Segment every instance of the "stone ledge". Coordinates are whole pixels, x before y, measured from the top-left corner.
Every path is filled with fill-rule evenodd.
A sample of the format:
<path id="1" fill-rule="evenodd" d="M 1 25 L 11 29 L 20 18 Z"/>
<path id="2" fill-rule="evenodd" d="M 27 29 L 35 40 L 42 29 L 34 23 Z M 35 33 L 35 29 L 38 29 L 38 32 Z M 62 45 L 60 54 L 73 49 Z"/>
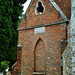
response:
<path id="1" fill-rule="evenodd" d="M 37 25 L 32 27 L 28 27 L 20 29 L 16 29 L 19 31 L 30 29 L 38 28 L 41 27 L 50 26 L 62 24 L 67 23 L 69 23 L 69 19 L 68 21 L 64 21 L 56 22 L 45 24 Z"/>

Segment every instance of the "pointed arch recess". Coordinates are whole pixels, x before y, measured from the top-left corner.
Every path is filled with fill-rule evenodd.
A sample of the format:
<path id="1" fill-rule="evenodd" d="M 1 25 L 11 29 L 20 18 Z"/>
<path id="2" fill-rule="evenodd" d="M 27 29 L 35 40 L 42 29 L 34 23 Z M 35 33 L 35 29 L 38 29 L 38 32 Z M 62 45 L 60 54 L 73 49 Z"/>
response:
<path id="1" fill-rule="evenodd" d="M 40 37 L 36 43 L 34 53 L 34 71 L 36 72 L 45 71 L 45 66 L 46 68 L 45 63 L 45 47 L 43 42 L 41 38 Z"/>

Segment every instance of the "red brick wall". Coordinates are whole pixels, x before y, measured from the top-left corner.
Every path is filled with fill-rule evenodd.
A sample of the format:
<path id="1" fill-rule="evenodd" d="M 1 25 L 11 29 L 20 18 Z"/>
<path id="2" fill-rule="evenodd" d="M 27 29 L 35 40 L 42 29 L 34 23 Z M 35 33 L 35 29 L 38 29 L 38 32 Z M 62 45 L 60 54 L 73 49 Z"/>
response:
<path id="1" fill-rule="evenodd" d="M 21 64 L 22 52 L 22 47 L 17 47 L 17 62 L 13 65 L 12 70 L 12 75 L 21 75 Z"/>
<path id="2" fill-rule="evenodd" d="M 25 20 L 23 20 L 19 28 L 19 29 L 27 27 L 31 27 L 37 25 L 45 24 L 49 23 L 58 22 L 62 20 L 63 20 L 61 16 L 59 14 L 51 4 L 49 0 L 42 0 L 43 4 L 45 7 L 45 12 L 41 15 L 37 15 L 35 14 L 35 10 L 38 0 L 33 0 L 33 2 L 30 7 L 27 13 Z"/>
<path id="3" fill-rule="evenodd" d="M 60 25 L 46 26 L 45 29 L 45 33 L 34 34 L 34 29 L 30 29 L 17 32 L 19 33 L 19 43 L 21 43 L 23 45 L 22 50 L 22 62 L 21 60 L 22 65 L 22 69 L 23 75 L 33 75 L 33 72 L 36 71 L 46 71 L 46 75 L 61 75 L 61 65 L 60 67 L 61 61 L 61 51 L 62 53 L 61 46 L 61 41 L 64 37 L 66 40 L 66 24 L 58 24 Z M 51 23 L 56 22 L 63 21 L 63 20 L 56 10 L 54 8 L 50 3 L 49 0 L 42 0 L 43 4 L 45 7 L 45 12 L 41 15 L 35 15 L 35 11 L 36 5 L 38 1 L 39 0 L 33 0 L 33 2 L 28 11 L 27 16 L 26 14 L 26 19 L 24 20 L 23 21 L 20 26 L 19 29 L 21 28 L 30 27 L 43 24 Z M 40 37 L 42 39 L 38 42 L 40 43 L 36 42 L 39 40 Z M 41 66 L 39 68 L 38 64 L 39 65 Z M 39 54 L 40 56 L 40 57 L 38 56 Z M 42 61 L 40 59 L 41 57 Z M 42 62 L 42 65 L 39 64 L 41 64 Z M 36 65 L 35 63 L 36 61 Z"/>
<path id="4" fill-rule="evenodd" d="M 17 73 L 17 68 L 16 70 L 17 65 L 17 61 L 12 68 L 12 75 L 16 75 Z"/>
<path id="5" fill-rule="evenodd" d="M 70 20 L 71 17 L 71 0 L 54 0 L 58 5 L 65 14 Z M 65 10 L 64 11 L 64 9 L 65 9 Z"/>
<path id="6" fill-rule="evenodd" d="M 43 41 L 40 39 L 39 39 L 36 44 L 35 49 L 34 53 L 35 51 L 34 56 L 34 71 L 46 71 L 45 68 L 46 68 L 45 59 L 46 54 L 45 53 L 45 47 Z M 40 65 L 41 65 L 41 66 L 40 67 Z"/>
<path id="7" fill-rule="evenodd" d="M 61 67 L 60 65 L 61 61 L 60 63 L 61 57 L 61 40 L 64 38 L 62 37 L 66 38 L 66 25 L 64 24 L 60 24 L 62 25 L 56 25 L 45 27 L 46 31 L 45 29 L 45 33 L 35 34 L 34 33 L 34 29 L 25 30 L 23 31 L 19 31 L 19 43 L 23 44 L 22 51 L 22 70 L 24 75 L 34 75 L 32 74 L 34 71 L 34 53 L 36 44 L 39 38 L 41 38 L 44 44 L 44 46 L 46 54 L 46 61 L 45 59 L 46 63 L 45 61 L 46 67 L 46 75 L 61 75 Z M 40 45 L 40 43 L 38 47 L 39 49 Z M 41 64 L 40 67 L 42 66 Z"/>

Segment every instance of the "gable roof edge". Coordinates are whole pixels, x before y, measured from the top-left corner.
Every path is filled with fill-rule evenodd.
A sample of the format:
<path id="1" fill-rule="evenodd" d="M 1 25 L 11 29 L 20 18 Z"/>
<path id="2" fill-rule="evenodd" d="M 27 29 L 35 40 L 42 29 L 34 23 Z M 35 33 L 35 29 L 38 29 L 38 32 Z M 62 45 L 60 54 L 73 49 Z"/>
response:
<path id="1" fill-rule="evenodd" d="M 49 0 L 50 2 L 58 12 L 65 21 L 69 21 L 69 19 L 67 17 L 60 8 L 54 0 Z M 26 10 L 24 18 L 25 18 L 30 6 L 31 6 L 31 5 L 33 1 L 34 0 L 30 0 L 32 1 L 30 2 L 28 8 Z"/>
<path id="2" fill-rule="evenodd" d="M 28 11 L 28 10 L 31 5 L 33 1 L 34 0 L 31 0 L 31 1 L 28 6 L 24 15 L 22 20 L 21 21 L 20 25 L 18 26 L 18 30 L 20 26 L 21 26 L 22 22 L 26 17 L 26 15 Z"/>
<path id="3" fill-rule="evenodd" d="M 26 17 L 27 11 L 28 13 L 29 8 L 31 5 L 33 1 L 34 0 L 31 0 L 31 1 L 28 6 L 26 10 L 25 15 Z"/>
<path id="4" fill-rule="evenodd" d="M 56 3 L 54 0 L 49 0 L 52 5 L 53 7 L 54 5 L 54 7 L 64 20 L 65 21 L 69 21 L 69 19 L 67 17 L 60 8 Z M 26 17 L 26 15 L 33 1 L 34 0 L 31 0 L 31 1 L 28 6 L 26 10 L 25 15 L 24 14 L 23 19 L 27 18 Z M 19 28 L 21 26 L 17 27 Z M 22 23 L 22 22 L 21 21 L 21 23 Z M 18 30 L 18 29 L 17 29 L 17 30 Z"/>
<path id="5" fill-rule="evenodd" d="M 67 17 L 60 8 L 56 3 L 54 0 L 49 0 L 50 2 L 58 12 L 65 21 L 69 21 L 69 19 Z"/>

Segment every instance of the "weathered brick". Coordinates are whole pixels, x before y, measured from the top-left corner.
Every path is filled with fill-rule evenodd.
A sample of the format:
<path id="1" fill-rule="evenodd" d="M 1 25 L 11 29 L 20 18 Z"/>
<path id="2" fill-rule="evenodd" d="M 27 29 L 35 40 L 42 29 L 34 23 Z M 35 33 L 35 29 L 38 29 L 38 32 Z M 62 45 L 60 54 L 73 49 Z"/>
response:
<path id="1" fill-rule="evenodd" d="M 64 37 L 66 40 L 66 23 L 63 24 L 57 24 L 59 25 L 46 26 L 45 29 L 45 33 L 34 34 L 34 27 L 33 29 L 29 29 L 20 31 L 18 31 L 19 35 L 19 43 L 21 43 L 23 45 L 22 50 L 22 54 L 21 52 L 22 56 L 21 63 L 16 64 L 22 66 L 22 71 L 23 75 L 33 75 L 33 72 L 36 71 L 46 71 L 46 75 L 61 75 L 62 71 L 61 73 L 61 56 L 66 46 L 67 45 L 63 43 L 62 45 L 61 41 Z M 36 5 L 38 1 L 39 0 L 34 1 L 36 0 L 33 0 L 32 4 L 29 9 L 26 15 L 26 18 L 24 19 L 23 20 L 19 28 L 19 29 L 29 27 L 37 26 L 43 24 L 48 24 L 50 23 L 63 21 L 62 17 L 59 14 L 51 4 L 49 1 L 50 0 L 42 0 L 43 4 L 45 7 L 45 12 L 41 15 L 36 15 L 35 12 Z M 20 58 L 21 58 L 20 54 L 19 56 L 17 55 L 18 60 Z M 60 5 L 60 4 L 55 0 L 58 4 L 59 7 Z M 60 0 L 61 1 L 65 4 L 66 5 L 64 2 L 64 1 Z M 69 1 L 67 0 L 66 0 L 67 3 Z M 66 9 L 65 14 L 67 11 Z M 69 11 L 68 15 L 70 13 Z"/>

